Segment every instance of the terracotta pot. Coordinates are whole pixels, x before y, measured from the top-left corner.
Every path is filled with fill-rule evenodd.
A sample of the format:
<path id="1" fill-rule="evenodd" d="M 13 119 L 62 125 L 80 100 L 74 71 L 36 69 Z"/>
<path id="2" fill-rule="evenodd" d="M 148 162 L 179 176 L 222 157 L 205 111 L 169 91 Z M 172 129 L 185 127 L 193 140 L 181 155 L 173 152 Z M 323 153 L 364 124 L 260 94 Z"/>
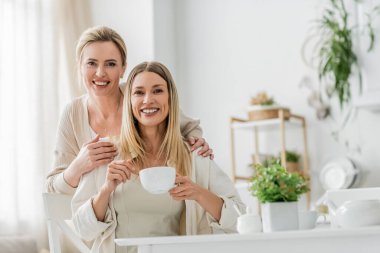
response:
<path id="1" fill-rule="evenodd" d="M 288 172 L 293 173 L 301 173 L 299 166 L 299 163 L 297 162 L 286 162 L 286 168 Z"/>

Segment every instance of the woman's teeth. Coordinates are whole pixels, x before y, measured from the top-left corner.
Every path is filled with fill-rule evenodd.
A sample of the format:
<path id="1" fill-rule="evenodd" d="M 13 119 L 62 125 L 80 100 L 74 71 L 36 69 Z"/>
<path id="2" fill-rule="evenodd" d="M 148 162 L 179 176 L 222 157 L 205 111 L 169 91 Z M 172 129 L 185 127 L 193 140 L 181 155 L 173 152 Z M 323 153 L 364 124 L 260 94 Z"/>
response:
<path id="1" fill-rule="evenodd" d="M 158 111 L 158 109 L 156 108 L 154 109 L 143 109 L 142 112 L 148 114 L 153 113 Z"/>
<path id="2" fill-rule="evenodd" d="M 93 81 L 93 82 L 95 85 L 104 86 L 110 83 L 109 81 L 103 82 L 97 81 Z"/>

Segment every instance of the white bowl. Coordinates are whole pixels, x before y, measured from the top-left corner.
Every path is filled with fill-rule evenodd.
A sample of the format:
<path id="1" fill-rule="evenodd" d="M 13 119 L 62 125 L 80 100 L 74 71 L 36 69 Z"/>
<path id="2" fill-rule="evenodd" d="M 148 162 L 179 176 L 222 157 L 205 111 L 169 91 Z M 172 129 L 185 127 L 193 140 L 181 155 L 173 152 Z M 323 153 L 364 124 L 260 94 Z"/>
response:
<path id="1" fill-rule="evenodd" d="M 174 187 L 175 182 L 176 172 L 175 168 L 171 167 L 153 167 L 144 169 L 139 172 L 140 180 L 142 185 L 145 190 L 153 194 L 160 194 L 168 192 L 172 188 Z"/>

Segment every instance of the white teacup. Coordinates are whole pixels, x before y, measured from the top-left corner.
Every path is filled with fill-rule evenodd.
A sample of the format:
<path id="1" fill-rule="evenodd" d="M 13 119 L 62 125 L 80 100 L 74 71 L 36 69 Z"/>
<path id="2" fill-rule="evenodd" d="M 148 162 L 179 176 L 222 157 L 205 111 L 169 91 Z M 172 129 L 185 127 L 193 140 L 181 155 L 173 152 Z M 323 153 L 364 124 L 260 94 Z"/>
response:
<path id="1" fill-rule="evenodd" d="M 316 224 L 316 221 L 318 217 L 317 211 L 299 211 L 299 228 L 300 230 L 311 229 L 315 228 Z"/>
<path id="2" fill-rule="evenodd" d="M 110 138 L 108 135 L 107 137 L 103 137 L 99 138 L 99 142 L 110 142 Z"/>
<path id="3" fill-rule="evenodd" d="M 139 172 L 140 180 L 142 185 L 145 190 L 153 194 L 160 194 L 168 192 L 172 188 L 174 187 L 175 182 L 176 172 L 175 168 L 171 167 L 167 167 L 163 166 L 164 167 L 153 167 L 144 169 Z"/>

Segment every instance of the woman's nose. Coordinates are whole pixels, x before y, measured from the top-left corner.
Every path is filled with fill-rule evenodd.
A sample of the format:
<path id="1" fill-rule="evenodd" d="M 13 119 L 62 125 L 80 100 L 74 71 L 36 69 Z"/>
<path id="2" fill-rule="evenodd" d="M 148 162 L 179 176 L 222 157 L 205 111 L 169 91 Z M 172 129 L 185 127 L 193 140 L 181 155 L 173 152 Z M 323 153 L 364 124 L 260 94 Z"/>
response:
<path id="1" fill-rule="evenodd" d="M 144 97 L 144 101 L 142 102 L 146 103 L 149 103 L 151 99 L 151 97 L 149 93 L 146 93 Z"/>
<path id="2" fill-rule="evenodd" d="M 96 74 L 97 76 L 101 77 L 105 75 L 104 67 L 103 66 L 99 66 L 97 69 Z"/>

